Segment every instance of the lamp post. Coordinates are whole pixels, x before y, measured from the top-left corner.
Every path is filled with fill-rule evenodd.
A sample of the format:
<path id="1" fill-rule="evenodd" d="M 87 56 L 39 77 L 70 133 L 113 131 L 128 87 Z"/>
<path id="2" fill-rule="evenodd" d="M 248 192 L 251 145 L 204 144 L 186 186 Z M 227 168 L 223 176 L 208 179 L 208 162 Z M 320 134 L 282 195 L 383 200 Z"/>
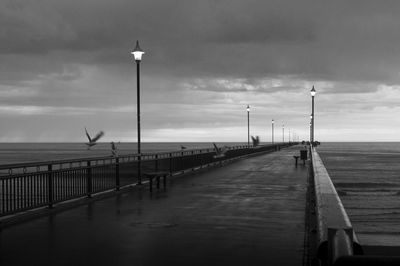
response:
<path id="1" fill-rule="evenodd" d="M 274 144 L 274 119 L 272 119 L 272 144 Z"/>
<path id="2" fill-rule="evenodd" d="M 139 47 L 139 43 L 137 40 L 134 50 L 130 53 L 133 54 L 137 67 L 137 138 L 138 164 L 138 171 L 137 169 L 138 177 L 138 184 L 141 185 L 141 137 L 140 132 L 141 134 L 140 123 L 140 64 L 142 57 L 143 53 L 144 54 L 143 50 Z"/>
<path id="3" fill-rule="evenodd" d="M 314 108 L 314 96 L 316 95 L 316 91 L 314 87 L 315 86 L 313 86 L 310 92 L 312 99 L 312 106 L 311 123 L 311 145 L 313 145 L 314 141 L 314 128 L 315 124 L 314 126 L 315 121 Z"/>
<path id="4" fill-rule="evenodd" d="M 309 129 L 310 134 L 309 132 L 310 137 L 309 138 L 311 144 L 312 142 L 312 124 L 313 116 L 311 113 L 310 117 L 310 121 L 309 125 L 310 131 Z"/>
<path id="5" fill-rule="evenodd" d="M 246 111 L 247 109 L 247 120 L 248 124 L 247 122 L 248 126 L 247 124 L 248 132 L 247 136 L 248 138 L 248 149 L 250 146 L 250 128 L 249 119 L 250 107 L 248 104 Z"/>
<path id="6" fill-rule="evenodd" d="M 285 142 L 284 139 L 285 139 L 284 136 L 284 124 L 282 124 L 282 142 L 284 143 Z"/>
<path id="7" fill-rule="evenodd" d="M 290 129 L 289 127 L 288 137 L 288 141 L 290 145 L 291 137 L 291 136 L 290 132 L 291 134 Z"/>

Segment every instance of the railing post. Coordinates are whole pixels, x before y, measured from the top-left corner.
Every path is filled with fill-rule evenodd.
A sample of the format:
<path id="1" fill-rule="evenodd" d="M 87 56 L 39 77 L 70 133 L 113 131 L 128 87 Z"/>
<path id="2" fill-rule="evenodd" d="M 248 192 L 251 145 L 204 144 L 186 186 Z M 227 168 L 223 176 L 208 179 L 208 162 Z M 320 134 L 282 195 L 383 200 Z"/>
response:
<path id="1" fill-rule="evenodd" d="M 192 162 L 195 161 L 194 158 L 194 152 L 192 149 L 191 154 L 191 158 L 190 162 L 191 166 L 191 170 L 194 171 L 195 165 L 196 164 Z"/>
<path id="2" fill-rule="evenodd" d="M 6 207 L 4 206 L 6 206 L 5 202 L 6 204 L 5 195 L 6 195 L 5 192 L 5 179 L 0 179 L 1 181 L 1 191 L 2 189 L 1 196 L 2 206 L 1 210 L 1 214 L 5 213 L 6 211 Z"/>
<path id="3" fill-rule="evenodd" d="M 169 168 L 170 176 L 172 176 L 172 153 L 169 153 Z"/>
<path id="4" fill-rule="evenodd" d="M 52 164 L 49 164 L 48 167 L 48 208 L 53 208 L 53 181 L 52 168 Z"/>
<path id="5" fill-rule="evenodd" d="M 119 157 L 117 157 L 115 158 L 116 162 L 116 173 L 115 171 L 116 177 L 116 190 L 119 191 L 120 189 L 120 178 L 119 163 Z"/>
<path id="6" fill-rule="evenodd" d="M 137 158 L 138 160 L 138 166 L 137 170 L 138 180 L 138 185 L 142 185 L 141 170 L 141 154 L 139 154 Z"/>
<path id="7" fill-rule="evenodd" d="M 156 154 L 155 157 L 155 170 L 157 173 L 158 169 L 158 154 Z"/>
<path id="8" fill-rule="evenodd" d="M 91 162 L 89 161 L 87 161 L 87 177 L 86 175 L 87 179 L 87 197 L 90 198 L 92 197 L 92 173 Z"/>
<path id="9" fill-rule="evenodd" d="M 199 159 L 200 161 L 200 168 L 203 168 L 203 157 L 202 150 L 200 150 L 199 153 L 198 157 L 201 159 Z"/>

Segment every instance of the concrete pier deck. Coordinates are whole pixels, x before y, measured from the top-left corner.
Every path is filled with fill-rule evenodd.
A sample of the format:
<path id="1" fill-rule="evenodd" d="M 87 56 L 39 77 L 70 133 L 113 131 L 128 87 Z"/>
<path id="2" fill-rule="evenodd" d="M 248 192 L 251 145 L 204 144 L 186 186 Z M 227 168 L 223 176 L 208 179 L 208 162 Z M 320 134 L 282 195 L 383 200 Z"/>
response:
<path id="1" fill-rule="evenodd" d="M 166 190 L 153 191 L 151 195 L 146 186 L 117 196 L 93 202 L 89 204 L 5 228 L 0 233 L 0 265 L 212 265 L 302 265 L 304 246 L 304 238 L 307 179 L 307 167 L 300 164 L 295 168 L 293 155 L 298 155 L 298 147 L 292 147 L 280 151 L 240 160 L 228 165 L 191 175 L 182 176 L 168 183 Z"/>

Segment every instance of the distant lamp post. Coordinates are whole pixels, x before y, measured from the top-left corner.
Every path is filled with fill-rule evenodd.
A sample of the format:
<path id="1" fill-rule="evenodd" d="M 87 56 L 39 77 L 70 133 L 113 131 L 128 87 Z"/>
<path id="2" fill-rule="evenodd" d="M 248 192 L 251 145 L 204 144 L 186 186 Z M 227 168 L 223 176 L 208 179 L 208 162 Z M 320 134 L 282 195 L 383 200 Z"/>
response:
<path id="1" fill-rule="evenodd" d="M 250 107 L 248 104 L 246 111 L 247 109 L 247 120 L 248 128 L 247 126 L 248 130 L 248 135 L 247 133 L 248 141 L 248 147 L 250 147 L 250 128 L 249 119 Z"/>
<path id="2" fill-rule="evenodd" d="M 289 127 L 288 134 L 288 141 L 290 145 L 291 139 L 291 132 Z"/>
<path id="3" fill-rule="evenodd" d="M 313 86 L 310 92 L 312 99 L 312 106 L 311 123 L 311 145 L 313 145 L 314 141 L 314 132 L 315 122 L 314 105 L 314 98 L 316 94 L 316 90 L 315 90 L 314 86 Z"/>
<path id="4" fill-rule="evenodd" d="M 284 124 L 282 124 L 282 142 L 284 143 L 285 142 L 284 133 Z"/>
<path id="5" fill-rule="evenodd" d="M 272 144 L 274 144 L 274 119 L 272 119 Z"/>
<path id="6" fill-rule="evenodd" d="M 137 41 L 134 50 L 130 53 L 134 55 L 134 58 L 136 62 L 137 68 L 137 140 L 138 164 L 138 171 L 137 169 L 138 177 L 138 184 L 141 185 L 141 138 L 140 117 L 140 63 L 142 59 L 142 57 L 144 53 L 142 49 L 141 49 L 139 45 L 139 41 Z"/>
<path id="7" fill-rule="evenodd" d="M 310 137 L 309 138 L 311 144 L 312 140 L 312 121 L 313 117 L 311 113 L 310 118 L 310 120 L 309 127 L 310 128 L 309 133 Z"/>

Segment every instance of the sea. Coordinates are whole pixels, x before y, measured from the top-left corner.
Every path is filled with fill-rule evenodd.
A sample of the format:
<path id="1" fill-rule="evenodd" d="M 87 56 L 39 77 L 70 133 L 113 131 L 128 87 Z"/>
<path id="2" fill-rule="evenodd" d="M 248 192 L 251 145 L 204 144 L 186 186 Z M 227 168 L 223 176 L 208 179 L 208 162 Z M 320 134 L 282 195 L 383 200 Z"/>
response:
<path id="1" fill-rule="evenodd" d="M 323 143 L 317 149 L 340 197 L 359 240 L 362 245 L 379 246 L 400 246 L 400 143 L 396 142 L 389 143 L 375 142 L 339 143 Z"/>
<path id="2" fill-rule="evenodd" d="M 317 149 L 339 194 L 361 244 L 375 246 L 400 246 L 400 143 L 364 142 L 343 143 L 337 142 L 322 143 Z M 100 143 L 88 150 L 84 143 L 0 143 L 0 165 L 19 163 L 107 156 L 111 155 L 111 143 Z M 214 144 L 206 142 L 194 142 L 178 143 L 167 142 L 163 143 L 142 143 L 142 152 L 147 153 L 181 151 L 183 146 L 186 150 L 212 148 Z M 120 155 L 137 153 L 136 143 L 116 143 L 117 150 Z M 217 146 L 230 146 L 244 145 L 248 143 L 228 142 L 217 143 Z"/>

